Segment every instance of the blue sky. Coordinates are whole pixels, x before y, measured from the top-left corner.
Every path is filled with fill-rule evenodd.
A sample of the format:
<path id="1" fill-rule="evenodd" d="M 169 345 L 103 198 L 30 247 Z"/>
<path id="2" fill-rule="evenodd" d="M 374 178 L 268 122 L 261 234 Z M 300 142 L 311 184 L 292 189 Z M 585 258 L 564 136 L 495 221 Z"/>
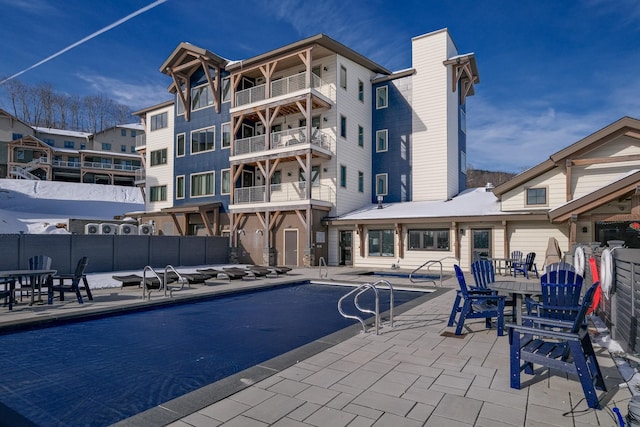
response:
<path id="1" fill-rule="evenodd" d="M 624 116 L 640 117 L 640 2 L 633 0 L 517 1 L 367 0 L 279 1 L 237 0 L 230 2 L 207 0 L 168 0 L 94 37 L 87 37 L 151 4 L 155 0 L 0 0 L 4 24 L 0 26 L 0 79 L 14 75 L 85 38 L 90 39 L 18 77 L 27 84 L 51 83 L 58 92 L 81 95 L 104 94 L 137 110 L 170 99 L 167 88 L 171 81 L 158 69 L 180 42 L 186 41 L 232 60 L 247 58 L 315 34 L 324 33 L 393 71 L 411 67 L 411 37 L 447 27 L 461 53 L 475 52 L 481 79 L 474 96 L 467 100 L 468 164 L 474 168 L 520 172 L 546 159 L 553 153 Z"/>

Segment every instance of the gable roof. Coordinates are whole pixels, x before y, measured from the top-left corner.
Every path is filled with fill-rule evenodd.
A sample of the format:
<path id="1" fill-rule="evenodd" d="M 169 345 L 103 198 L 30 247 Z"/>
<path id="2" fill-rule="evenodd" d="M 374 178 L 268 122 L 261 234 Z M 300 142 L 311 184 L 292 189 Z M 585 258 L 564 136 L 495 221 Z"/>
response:
<path id="1" fill-rule="evenodd" d="M 548 159 L 516 176 L 510 180 L 494 188 L 493 193 L 498 197 L 507 192 L 548 171 L 570 159 L 574 159 L 598 148 L 621 136 L 626 135 L 640 140 L 640 120 L 626 116 L 603 128 L 567 147 L 551 155 Z"/>
<path id="2" fill-rule="evenodd" d="M 0 109 L 0 117 L 5 117 L 10 119 L 10 120 L 19 122 L 28 127 L 32 128 L 32 126 L 3 109 Z"/>
<path id="3" fill-rule="evenodd" d="M 634 169 L 627 173 L 620 176 L 611 182 L 606 184 L 599 188 L 576 199 L 572 200 L 552 209 L 548 213 L 549 219 L 553 222 L 562 222 L 570 219 L 571 215 L 578 215 L 589 211 L 597 207 L 617 199 L 635 191 L 640 183 L 640 169 Z"/>

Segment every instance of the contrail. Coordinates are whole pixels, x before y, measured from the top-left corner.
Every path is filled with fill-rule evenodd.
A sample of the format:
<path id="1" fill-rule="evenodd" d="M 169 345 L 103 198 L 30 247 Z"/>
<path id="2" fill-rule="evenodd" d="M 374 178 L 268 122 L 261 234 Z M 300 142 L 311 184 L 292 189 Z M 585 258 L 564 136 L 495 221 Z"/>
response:
<path id="1" fill-rule="evenodd" d="M 137 16 L 169 0 L 156 0 L 156 1 L 138 10 L 115 22 L 74 43 L 66 47 L 52 55 L 21 71 L 1 81 L 0 80 L 0 85 L 19 76 L 45 63 L 70 50 L 94 38 L 103 33 L 108 31 Z"/>

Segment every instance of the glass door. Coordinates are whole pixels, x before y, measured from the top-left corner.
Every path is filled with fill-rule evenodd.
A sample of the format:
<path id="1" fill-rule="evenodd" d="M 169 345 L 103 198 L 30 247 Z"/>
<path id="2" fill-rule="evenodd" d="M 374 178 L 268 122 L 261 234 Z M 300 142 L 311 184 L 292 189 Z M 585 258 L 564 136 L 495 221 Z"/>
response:
<path id="1" fill-rule="evenodd" d="M 492 252 L 491 237 L 492 236 L 491 229 L 472 229 L 472 246 L 471 251 L 472 257 L 471 261 L 481 258 L 486 258 L 491 257 Z"/>
<path id="2" fill-rule="evenodd" d="M 352 247 L 353 231 L 340 231 L 339 244 L 339 265 L 352 265 Z"/>

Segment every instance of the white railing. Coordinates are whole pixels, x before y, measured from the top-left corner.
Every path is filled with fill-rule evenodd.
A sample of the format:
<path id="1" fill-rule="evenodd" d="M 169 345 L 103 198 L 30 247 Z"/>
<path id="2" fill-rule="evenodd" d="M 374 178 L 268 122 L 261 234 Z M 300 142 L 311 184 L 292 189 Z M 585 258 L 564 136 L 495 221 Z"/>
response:
<path id="1" fill-rule="evenodd" d="M 146 134 L 138 134 L 140 135 L 136 135 L 136 148 L 146 146 Z"/>
<path id="2" fill-rule="evenodd" d="M 271 184 L 271 197 L 270 202 L 285 202 L 306 200 L 306 182 L 302 181 L 300 182 L 292 182 L 277 184 Z M 265 186 L 237 188 L 234 192 L 234 204 L 253 203 L 262 203 L 267 201 L 265 195 Z M 313 184 L 311 197 L 312 199 L 335 203 L 335 192 L 333 188 L 327 185 Z"/>
<path id="3" fill-rule="evenodd" d="M 274 149 L 294 146 L 300 144 L 310 143 L 316 146 L 331 150 L 334 145 L 335 140 L 332 136 L 317 128 L 312 128 L 312 136 L 310 140 L 306 137 L 307 132 L 305 127 L 300 127 L 271 133 L 271 148 Z M 234 142 L 234 155 L 239 155 L 262 151 L 266 150 L 266 144 L 265 135 L 259 135 L 254 137 L 239 139 Z"/>
<path id="4" fill-rule="evenodd" d="M 80 168 L 80 162 L 78 161 L 70 161 L 54 160 L 52 163 L 53 166 L 69 168 Z"/>
<path id="5" fill-rule="evenodd" d="M 86 161 L 81 165 L 85 168 L 97 169 L 108 170 L 116 170 L 134 172 L 137 170 L 141 169 L 141 166 L 137 166 L 125 164 L 116 164 L 96 162 L 90 162 Z"/>
<path id="6" fill-rule="evenodd" d="M 302 72 L 288 77 L 276 80 L 271 82 L 271 90 L 270 97 L 276 97 L 288 94 L 308 88 L 306 81 L 306 72 Z M 262 84 L 254 87 L 238 91 L 235 95 L 235 105 L 236 107 L 264 100 L 266 99 L 266 84 Z M 311 80 L 311 87 L 317 90 L 322 94 L 331 100 L 335 100 L 335 89 L 330 85 L 325 82 L 318 76 L 312 73 Z"/>
<path id="7" fill-rule="evenodd" d="M 145 169 L 141 168 L 136 170 L 135 169 L 134 181 L 137 182 L 143 182 L 146 180 L 146 176 Z"/>
<path id="8" fill-rule="evenodd" d="M 20 167 L 14 165 L 10 167 L 9 174 L 9 175 L 14 177 L 18 179 L 36 180 L 40 180 L 41 179 L 37 176 L 31 173 Z"/>

